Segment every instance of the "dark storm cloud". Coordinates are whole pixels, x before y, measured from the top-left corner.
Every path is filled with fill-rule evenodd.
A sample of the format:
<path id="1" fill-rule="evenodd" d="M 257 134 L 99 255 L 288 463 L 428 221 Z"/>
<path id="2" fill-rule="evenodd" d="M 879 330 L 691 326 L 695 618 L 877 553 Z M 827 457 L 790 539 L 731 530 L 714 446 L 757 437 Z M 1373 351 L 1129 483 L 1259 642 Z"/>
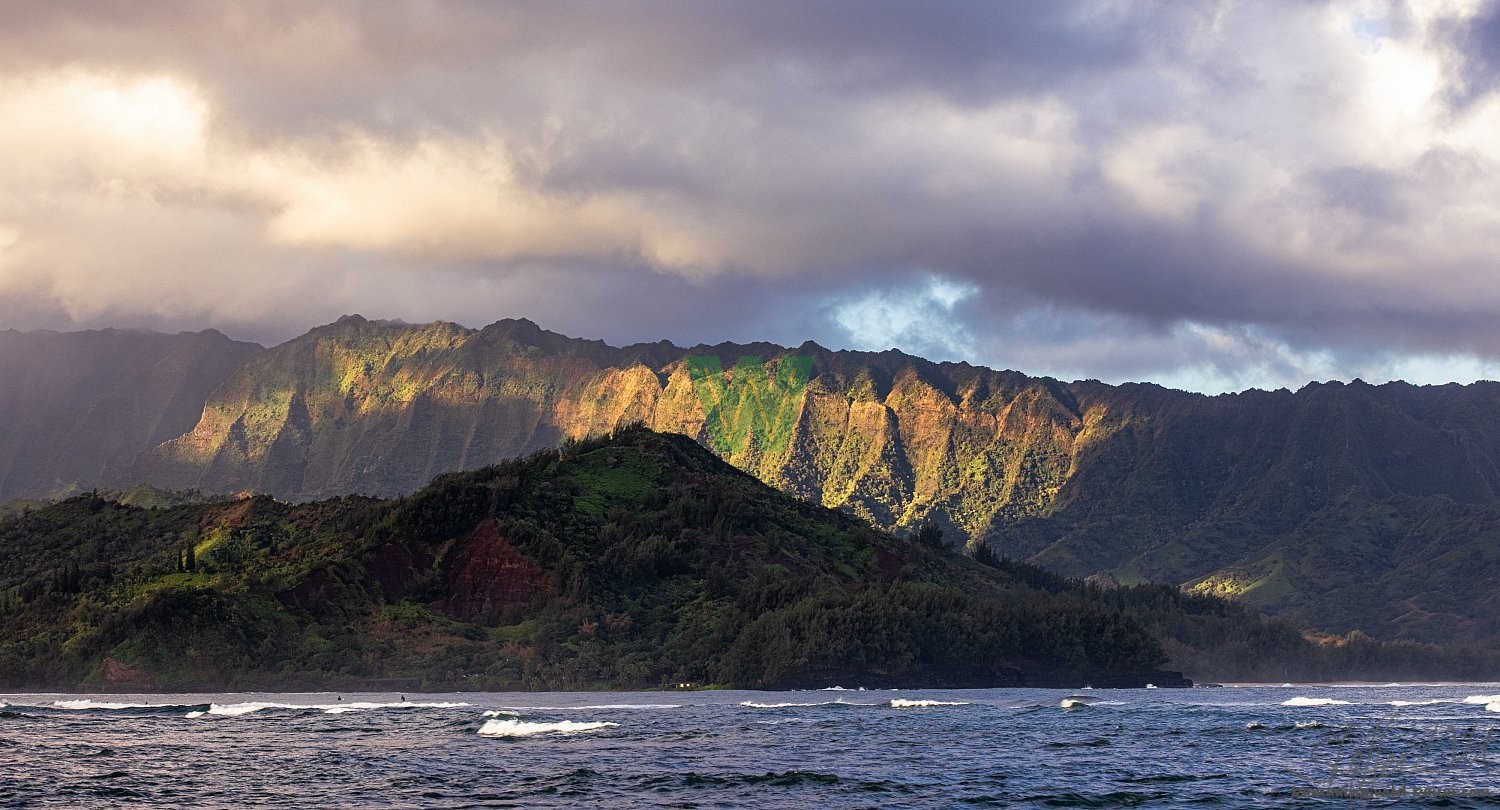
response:
<path id="1" fill-rule="evenodd" d="M 612 340 L 767 340 L 902 348 L 1039 372 L 1213 378 L 1206 386 L 1248 384 L 1367 366 L 1384 353 L 1500 352 L 1496 147 L 1483 126 L 1496 71 L 1497 4 L 1472 15 L 1401 2 L 1131 3 L 586 3 L 0 2 L 0 238 L 0 315 L 20 324 L 218 326 L 270 342 L 345 313 L 474 324 L 527 315 L 549 328 Z M 1443 116 L 1430 100 L 1462 102 Z"/>
<path id="2" fill-rule="evenodd" d="M 1436 28 L 1437 37 L 1449 50 L 1447 95 L 1449 102 L 1460 108 L 1468 107 L 1493 92 L 1500 84 L 1500 3 L 1491 1 L 1484 4 L 1479 13 L 1471 17 L 1445 20 Z"/>

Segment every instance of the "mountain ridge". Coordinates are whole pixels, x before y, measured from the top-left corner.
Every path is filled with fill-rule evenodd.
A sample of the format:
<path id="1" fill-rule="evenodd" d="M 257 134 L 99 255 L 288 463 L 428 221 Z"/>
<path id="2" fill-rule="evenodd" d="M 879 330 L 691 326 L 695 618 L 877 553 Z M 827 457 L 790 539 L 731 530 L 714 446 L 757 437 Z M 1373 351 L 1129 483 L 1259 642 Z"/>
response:
<path id="1" fill-rule="evenodd" d="M 133 467 L 102 483 L 222 492 L 259 491 L 296 501 L 356 492 L 391 496 L 413 491 L 437 473 L 478 467 L 612 430 L 632 421 L 713 444 L 689 357 L 717 357 L 727 380 L 740 356 L 757 356 L 773 368 L 794 355 L 813 358 L 807 386 L 795 394 L 795 417 L 787 447 L 717 448 L 728 461 L 781 490 L 859 515 L 883 529 L 909 529 L 932 519 L 969 543 L 1077 576 L 1104 573 L 1122 582 L 1163 581 L 1228 596 L 1318 629 L 1435 641 L 1479 641 L 1498 635 L 1500 562 L 1488 529 L 1500 500 L 1500 384 L 1310 383 L 1300 389 L 1203 395 L 1142 383 L 1067 382 L 889 352 L 830 351 L 808 341 L 795 349 L 767 343 L 678 346 L 666 341 L 617 347 L 549 332 L 527 319 L 502 320 L 478 330 L 443 322 L 415 325 L 350 316 L 248 357 L 206 398 L 197 424 L 141 453 Z M 1444 572 L 1437 589 L 1423 579 L 1423 572 Z"/>

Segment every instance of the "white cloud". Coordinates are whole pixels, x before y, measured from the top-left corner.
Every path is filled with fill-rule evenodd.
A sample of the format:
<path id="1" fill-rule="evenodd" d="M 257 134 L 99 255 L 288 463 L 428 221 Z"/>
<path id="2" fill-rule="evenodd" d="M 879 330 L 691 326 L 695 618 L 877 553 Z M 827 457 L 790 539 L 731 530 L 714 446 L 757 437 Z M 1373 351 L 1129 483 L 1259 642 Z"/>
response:
<path id="1" fill-rule="evenodd" d="M 921 283 L 891 289 L 872 291 L 853 299 L 835 303 L 832 308 L 833 320 L 846 332 L 849 345 L 861 350 L 874 351 L 897 348 L 938 360 L 971 360 L 974 356 L 973 339 L 956 311 L 960 304 L 979 292 L 974 285 L 929 275 Z"/>

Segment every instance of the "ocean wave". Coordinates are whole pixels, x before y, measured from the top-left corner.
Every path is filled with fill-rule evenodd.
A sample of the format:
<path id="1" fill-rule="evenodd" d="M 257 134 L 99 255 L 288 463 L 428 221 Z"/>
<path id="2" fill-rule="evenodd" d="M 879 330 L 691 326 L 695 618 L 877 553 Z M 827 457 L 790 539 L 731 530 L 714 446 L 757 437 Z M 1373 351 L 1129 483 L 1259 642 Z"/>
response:
<path id="1" fill-rule="evenodd" d="M 828 706 L 863 707 L 888 705 L 884 704 L 853 702 L 840 698 L 832 701 L 806 702 L 792 702 L 760 703 L 752 701 L 741 701 L 738 705 L 749 708 L 766 709 L 801 708 Z"/>
<path id="2" fill-rule="evenodd" d="M 1464 698 L 1462 702 L 1468 704 L 1488 705 L 1493 703 L 1500 702 L 1500 695 L 1472 695 Z"/>
<path id="3" fill-rule="evenodd" d="M 1349 701 L 1330 698 L 1318 697 L 1307 697 L 1297 696 L 1282 702 L 1280 705 L 1291 707 L 1327 706 L 1336 705 L 1350 705 Z"/>
<path id="4" fill-rule="evenodd" d="M 594 710 L 666 710 L 682 708 L 684 704 L 600 704 L 596 705 L 576 706 L 500 706 L 501 711 L 571 711 Z"/>
<path id="5" fill-rule="evenodd" d="M 888 705 L 892 708 L 921 708 L 945 706 L 958 706 L 971 705 L 967 702 L 959 701 L 917 700 L 899 699 L 890 700 Z"/>
<path id="6" fill-rule="evenodd" d="M 519 737 L 550 733 L 566 734 L 590 732 L 612 727 L 616 727 L 620 724 L 609 722 L 581 722 L 573 721 L 539 722 L 526 722 L 513 717 L 506 718 L 494 717 L 487 720 L 478 731 L 479 735 L 491 737 Z"/>
<path id="7" fill-rule="evenodd" d="M 328 704 L 297 704 L 274 702 L 247 702 L 231 704 L 209 704 L 206 710 L 189 712 L 188 717 L 195 718 L 207 715 L 233 717 L 242 716 L 268 710 L 307 711 L 317 711 L 327 714 L 341 714 L 353 712 L 388 709 L 443 708 L 465 707 L 471 704 L 459 702 L 423 702 L 407 701 L 378 703 L 374 702 L 351 701 Z"/>
<path id="8" fill-rule="evenodd" d="M 63 709 L 77 711 L 104 710 L 114 711 L 143 708 L 160 709 L 164 706 L 145 703 L 129 703 L 102 701 L 97 701 L 90 699 L 80 699 L 76 700 L 69 700 L 53 701 L 52 706 Z"/>
<path id="9" fill-rule="evenodd" d="M 1486 711 L 1493 712 L 1500 712 L 1500 701 L 1496 701 L 1498 702 L 1493 702 L 1486 705 Z"/>
<path id="10" fill-rule="evenodd" d="M 1399 707 L 1418 706 L 1433 705 L 1451 702 L 1453 701 L 1438 699 L 1431 699 L 1427 700 L 1414 701 L 1408 700 L 1395 700 L 1389 701 L 1389 705 Z"/>
<path id="11" fill-rule="evenodd" d="M 1295 724 L 1294 728 L 1300 730 L 1321 728 L 1325 727 L 1323 723 L 1313 720 L 1315 721 L 1300 721 Z"/>
<path id="12" fill-rule="evenodd" d="M 209 704 L 183 704 L 107 701 L 88 699 L 57 700 L 37 707 L 43 709 L 58 709 L 66 711 L 87 712 L 98 711 L 121 715 L 143 715 L 188 713 L 199 712 L 207 708 Z"/>
<path id="13" fill-rule="evenodd" d="M 1086 698 L 1068 697 L 1062 699 L 1059 704 L 1062 709 L 1069 710 L 1088 708 L 1093 701 Z"/>

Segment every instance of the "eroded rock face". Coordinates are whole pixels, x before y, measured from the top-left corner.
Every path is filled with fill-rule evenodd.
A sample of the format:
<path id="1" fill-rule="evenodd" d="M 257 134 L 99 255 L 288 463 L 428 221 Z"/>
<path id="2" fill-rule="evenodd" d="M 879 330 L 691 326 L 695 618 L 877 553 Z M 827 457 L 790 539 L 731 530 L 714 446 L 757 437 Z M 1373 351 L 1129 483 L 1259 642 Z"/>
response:
<path id="1" fill-rule="evenodd" d="M 976 538 L 999 516 L 1039 514 L 1066 477 L 1084 424 L 1081 415 L 1058 401 L 1045 383 L 1013 373 L 930 363 L 895 353 L 868 355 L 829 352 L 811 344 L 793 350 L 767 345 L 680 348 L 661 343 L 618 349 L 542 331 L 526 321 L 504 321 L 478 331 L 442 323 L 419 326 L 373 322 L 351 316 L 253 358 L 212 396 L 195 428 L 143 455 L 135 476 L 169 488 L 266 492 L 287 500 L 305 500 L 355 492 L 389 496 L 415 490 L 438 473 L 479 467 L 636 422 L 710 443 L 705 411 L 686 358 L 713 353 L 730 369 L 741 356 L 758 357 L 773 365 L 790 355 L 813 357 L 812 379 L 787 405 L 793 423 L 781 445 L 718 448 L 727 460 L 771 484 L 828 506 L 848 508 L 887 528 L 912 526 L 931 516 Z"/>
<path id="2" fill-rule="evenodd" d="M 727 369 L 747 355 L 774 369 L 789 356 L 812 357 L 810 378 L 791 403 L 793 421 L 785 442 L 714 448 L 726 461 L 784 491 L 862 516 L 883 529 L 908 529 L 933 519 L 954 539 L 1081 577 L 1107 570 L 1123 585 L 1146 580 L 1201 586 L 1335 631 L 1362 626 L 1378 611 L 1385 630 L 1422 638 L 1441 636 L 1466 606 L 1494 598 L 1474 584 L 1500 575 L 1485 529 L 1500 511 L 1500 386 L 1309 385 L 1305 389 L 1207 397 L 1146 385 L 1059 381 L 889 353 L 830 352 L 811 343 L 791 349 L 766 344 L 677 347 L 664 343 L 617 348 L 546 332 L 527 321 L 502 321 L 478 331 L 444 323 L 415 326 L 349 317 L 252 357 L 211 396 L 194 428 L 144 453 L 131 474 L 158 486 L 212 492 L 263 491 L 290 501 L 355 493 L 390 495 L 414 491 L 440 472 L 473 469 L 637 421 L 714 446 L 688 358 L 712 354 Z M 1415 609 L 1393 615 L 1386 606 L 1415 596 Z M 1470 625 L 1462 635 L 1482 638 L 1493 626 Z M 1444 572 L 1449 588 L 1431 588 L 1433 571 Z M 1354 548 L 1359 566 L 1343 565 Z"/>
<path id="3" fill-rule="evenodd" d="M 448 613 L 460 619 L 469 620 L 501 616 L 509 609 L 529 605 L 539 598 L 556 594 L 556 584 L 553 576 L 519 551 L 501 535 L 495 520 L 489 519 L 480 523 L 471 534 L 457 541 L 445 557 L 445 576 L 450 594 L 446 607 Z"/>

